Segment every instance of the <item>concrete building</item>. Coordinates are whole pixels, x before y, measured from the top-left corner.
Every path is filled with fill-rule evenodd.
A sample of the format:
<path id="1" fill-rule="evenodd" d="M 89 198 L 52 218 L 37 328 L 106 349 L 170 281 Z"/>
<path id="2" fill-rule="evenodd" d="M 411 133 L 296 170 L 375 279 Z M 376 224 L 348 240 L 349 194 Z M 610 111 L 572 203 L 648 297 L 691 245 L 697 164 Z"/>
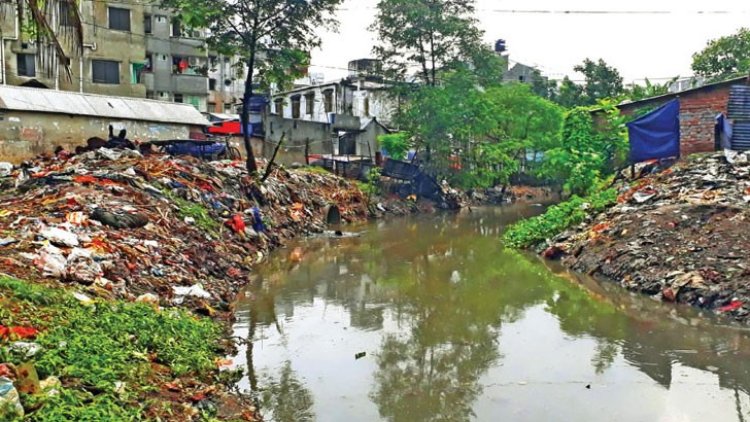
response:
<path id="1" fill-rule="evenodd" d="M 107 137 L 109 124 L 116 130 L 127 129 L 130 140 L 187 139 L 192 132 L 199 131 L 209 123 L 201 113 L 190 105 L 131 98 L 78 93 L 26 87 L 0 86 L 0 156 L 5 160 L 17 162 L 43 152 L 51 152 L 57 145 L 70 149 L 83 144 L 88 137 Z"/>
<path id="2" fill-rule="evenodd" d="M 544 79 L 539 70 L 532 66 L 530 66 L 520 63 L 516 63 L 503 74 L 503 82 L 510 83 L 514 82 L 519 83 L 533 84 L 537 80 Z"/>
<path id="3" fill-rule="evenodd" d="M 4 11 L 0 24 L 2 31 L 0 77 L 4 85 L 34 86 L 68 91 L 143 98 L 190 104 L 203 112 L 234 112 L 234 105 L 239 102 L 243 91 L 244 68 L 237 65 L 237 58 L 225 58 L 207 51 L 203 31 L 186 31 L 168 10 L 161 9 L 148 0 L 81 0 L 78 7 L 82 19 L 84 38 L 84 50 L 80 52 L 71 44 L 73 25 L 67 11 L 68 3 L 62 3 L 57 0 L 47 0 L 54 4 L 47 19 L 59 35 L 67 54 L 72 57 L 69 77 L 65 66 L 42 66 L 42 55 L 40 50 L 48 47 L 37 45 L 34 37 L 27 34 L 18 26 L 15 7 L 7 3 L 0 4 Z"/>
<path id="4" fill-rule="evenodd" d="M 144 27 L 144 1 L 134 0 L 121 1 L 81 0 L 79 5 L 84 35 L 83 52 L 76 52 L 65 32 L 70 33 L 74 30 L 66 8 L 68 4 L 53 0 L 48 0 L 57 4 L 49 9 L 53 12 L 47 18 L 53 28 L 58 28 L 64 48 L 71 58 L 69 65 L 70 75 L 66 72 L 66 66 L 61 63 L 57 66 L 41 66 L 42 50 L 50 47 L 36 44 L 34 37 L 28 34 L 18 25 L 15 8 L 12 4 L 4 3 L 0 7 L 4 8 L 3 18 L 0 22 L 2 31 L 0 76 L 4 85 L 21 85 L 80 92 L 93 92 L 106 95 L 145 97 L 146 87 L 140 83 L 138 75 L 144 64 L 145 54 Z M 52 69 L 43 72 L 43 67 Z"/>

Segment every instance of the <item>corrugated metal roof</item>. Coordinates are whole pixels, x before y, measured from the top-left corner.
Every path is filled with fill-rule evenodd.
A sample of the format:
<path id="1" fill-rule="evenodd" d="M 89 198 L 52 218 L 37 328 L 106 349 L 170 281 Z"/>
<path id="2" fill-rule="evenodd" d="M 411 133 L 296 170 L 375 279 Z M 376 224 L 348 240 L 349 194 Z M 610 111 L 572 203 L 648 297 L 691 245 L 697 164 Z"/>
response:
<path id="1" fill-rule="evenodd" d="M 742 85 L 733 85 L 730 91 L 730 95 L 728 107 L 728 118 L 735 120 L 750 121 L 750 86 Z"/>
<path id="2" fill-rule="evenodd" d="M 83 94 L 74 92 L 35 88 L 12 86 L 0 86 L 0 109 L 22 111 L 103 117 L 113 119 L 118 119 L 169 123 L 204 126 L 209 124 L 205 117 L 194 107 L 188 104 L 175 103 L 135 98 L 108 96 L 92 94 Z"/>
<path id="3" fill-rule="evenodd" d="M 733 150 L 744 151 L 750 150 L 750 122 L 735 122 L 733 126 L 733 130 L 731 144 Z"/>

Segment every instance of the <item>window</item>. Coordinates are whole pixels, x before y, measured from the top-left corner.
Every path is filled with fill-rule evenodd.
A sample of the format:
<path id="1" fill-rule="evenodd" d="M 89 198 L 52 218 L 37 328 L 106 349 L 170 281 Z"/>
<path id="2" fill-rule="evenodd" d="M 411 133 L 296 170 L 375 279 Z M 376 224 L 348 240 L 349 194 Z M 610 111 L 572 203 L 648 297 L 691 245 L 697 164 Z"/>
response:
<path id="1" fill-rule="evenodd" d="M 523 75 L 519 75 L 518 80 L 520 81 L 518 82 L 523 82 L 525 81 L 525 77 Z"/>
<path id="2" fill-rule="evenodd" d="M 109 15 L 109 28 L 114 30 L 129 31 L 131 30 L 130 17 L 130 10 L 126 9 L 113 7 L 108 7 Z"/>
<path id="3" fill-rule="evenodd" d="M 174 102 L 179 103 L 183 103 L 183 95 L 181 94 L 174 94 Z"/>
<path id="4" fill-rule="evenodd" d="M 72 12 L 70 8 L 71 4 L 63 2 L 58 3 L 59 23 L 60 26 L 65 26 L 67 27 L 74 26 Z"/>
<path id="5" fill-rule="evenodd" d="M 131 63 L 131 84 L 138 84 L 142 83 L 142 76 L 147 66 L 146 63 Z"/>
<path id="6" fill-rule="evenodd" d="M 214 91 L 216 90 L 217 80 L 214 78 L 210 78 L 209 81 L 209 89 L 210 91 Z"/>
<path id="7" fill-rule="evenodd" d="M 329 90 L 324 91 L 324 101 L 325 113 L 329 113 L 333 111 L 333 90 L 329 89 Z"/>
<path id="8" fill-rule="evenodd" d="M 31 54 L 17 54 L 17 72 L 19 76 L 36 77 L 36 66 L 35 55 Z"/>
<path id="9" fill-rule="evenodd" d="M 92 79 L 94 83 L 109 84 L 120 84 L 120 63 L 116 61 L 100 60 L 92 60 Z"/>
<path id="10" fill-rule="evenodd" d="M 366 97 L 364 100 L 364 115 L 367 117 L 371 116 L 370 115 L 370 103 L 369 98 Z"/>
<path id="11" fill-rule="evenodd" d="M 307 93 L 305 96 L 306 106 L 306 114 L 311 116 L 312 114 L 313 116 L 314 108 L 315 94 L 316 93 L 312 92 L 311 93 Z"/>
<path id="12" fill-rule="evenodd" d="M 176 19 L 172 20 L 171 35 L 173 37 L 181 37 L 182 35 L 182 30 L 180 21 Z"/>
<path id="13" fill-rule="evenodd" d="M 292 118 L 297 120 L 300 116 L 300 109 L 301 97 L 298 95 L 292 97 Z"/>
<path id="14" fill-rule="evenodd" d="M 145 15 L 144 16 L 144 33 L 147 34 L 152 34 L 152 16 L 147 14 Z"/>
<path id="15" fill-rule="evenodd" d="M 280 116 L 283 116 L 283 102 L 284 102 L 282 98 L 279 98 L 274 101 L 275 105 L 275 113 Z"/>

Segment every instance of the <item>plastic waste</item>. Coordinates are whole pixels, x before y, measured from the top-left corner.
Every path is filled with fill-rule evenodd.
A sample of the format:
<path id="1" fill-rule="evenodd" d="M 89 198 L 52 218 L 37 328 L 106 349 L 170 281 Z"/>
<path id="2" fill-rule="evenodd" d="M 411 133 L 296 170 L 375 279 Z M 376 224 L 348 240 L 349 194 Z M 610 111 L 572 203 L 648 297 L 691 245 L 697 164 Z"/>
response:
<path id="1" fill-rule="evenodd" d="M 66 262 L 66 274 L 68 279 L 84 284 L 93 284 L 97 278 L 103 275 L 103 271 L 101 265 L 94 260 L 91 251 L 87 249 L 75 248 L 69 255 Z"/>
<path id="2" fill-rule="evenodd" d="M 42 392 L 43 392 L 48 396 L 54 396 L 59 394 L 59 390 L 62 385 L 60 379 L 54 376 L 50 376 L 44 380 L 40 381 L 39 385 Z"/>
<path id="3" fill-rule="evenodd" d="M 45 277 L 49 277 L 60 278 L 64 276 L 66 267 L 67 260 L 63 255 L 61 250 L 51 245 L 46 245 L 40 252 L 38 256 L 35 260 L 36 265 L 42 272 Z"/>
<path id="4" fill-rule="evenodd" d="M 174 303 L 181 304 L 184 300 L 185 297 L 192 297 L 208 299 L 212 296 L 205 290 L 201 284 L 197 284 L 188 287 L 184 286 L 173 286 L 173 291 L 175 295 Z"/>
<path id="5" fill-rule="evenodd" d="M 34 356 L 42 350 L 42 346 L 36 343 L 26 342 L 15 342 L 10 345 L 11 350 L 15 352 L 25 356 L 26 358 L 30 358 Z"/>
<path id="6" fill-rule="evenodd" d="M 24 417 L 24 409 L 20 402 L 20 398 L 18 392 L 9 378 L 2 376 L 4 377 L 0 377 L 0 417 L 7 417 L 9 416 Z"/>
<path id="7" fill-rule="evenodd" d="M 62 229 L 58 227 L 47 227 L 39 232 L 40 235 L 54 244 L 61 245 L 69 247 L 75 247 L 79 245 L 79 243 L 77 235 L 66 230 Z"/>
<path id="8" fill-rule="evenodd" d="M 11 163 L 7 162 L 0 162 L 0 177 L 6 177 L 10 176 L 13 170 L 13 166 Z"/>
<path id="9" fill-rule="evenodd" d="M 140 296 L 136 299 L 136 302 L 141 303 L 154 304 L 158 305 L 159 303 L 159 297 L 156 295 L 151 293 L 147 293 Z"/>

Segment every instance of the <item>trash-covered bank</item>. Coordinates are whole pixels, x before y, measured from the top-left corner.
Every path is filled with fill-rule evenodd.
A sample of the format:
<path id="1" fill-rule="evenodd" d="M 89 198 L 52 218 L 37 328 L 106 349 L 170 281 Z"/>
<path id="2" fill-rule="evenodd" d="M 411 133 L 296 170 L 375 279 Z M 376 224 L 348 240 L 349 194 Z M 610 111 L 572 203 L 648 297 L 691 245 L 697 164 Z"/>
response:
<path id="1" fill-rule="evenodd" d="M 66 153 L 0 169 L 0 377 L 0 407 L 25 420 L 63 420 L 89 417 L 93 420 L 127 420 L 138 417 L 185 421 L 215 416 L 221 420 L 252 420 L 256 417 L 252 404 L 227 392 L 235 379 L 222 360 L 234 345 L 226 336 L 227 325 L 210 321 L 226 321 L 236 292 L 248 282 L 253 266 L 289 238 L 326 230 L 326 219 L 344 223 L 364 220 L 373 212 L 406 213 L 420 210 L 419 201 L 375 202 L 363 194 L 357 184 L 322 171 L 274 169 L 265 183 L 247 174 L 242 162 L 201 160 L 153 154 L 143 156 L 134 150 L 101 148 L 70 157 Z"/>
<path id="2" fill-rule="evenodd" d="M 690 156 L 671 167 L 663 168 L 651 164 L 638 170 L 646 176 L 630 181 L 618 181 L 615 186 L 618 191 L 617 204 L 600 213 L 588 217 L 585 222 L 556 236 L 539 247 L 547 258 L 562 258 L 563 262 L 575 270 L 613 280 L 630 290 L 653 296 L 667 302 L 686 303 L 747 324 L 750 320 L 750 267 L 747 256 L 750 245 L 750 233 L 747 228 L 750 211 L 750 164 L 747 154 L 717 153 Z M 630 169 L 623 173 L 630 176 Z"/>

